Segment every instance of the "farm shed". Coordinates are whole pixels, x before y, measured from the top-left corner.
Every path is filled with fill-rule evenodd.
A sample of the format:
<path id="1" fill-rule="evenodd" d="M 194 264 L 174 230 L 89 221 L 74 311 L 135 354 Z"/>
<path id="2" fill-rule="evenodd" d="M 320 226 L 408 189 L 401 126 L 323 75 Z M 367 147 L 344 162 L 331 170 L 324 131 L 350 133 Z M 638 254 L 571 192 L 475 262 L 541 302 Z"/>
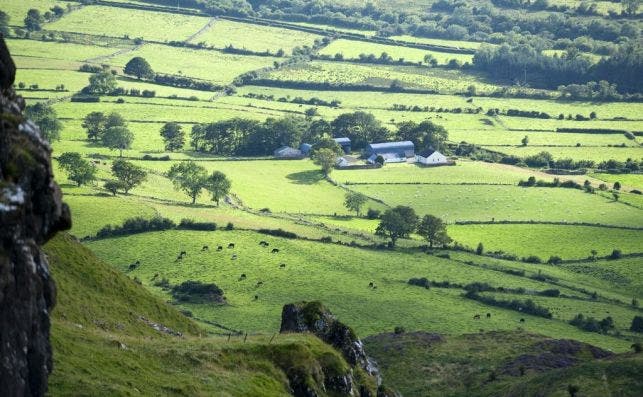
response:
<path id="1" fill-rule="evenodd" d="M 436 165 L 447 164 L 448 160 L 446 156 L 439 152 L 433 149 L 427 149 L 417 155 L 417 162 L 427 165 Z"/>
<path id="2" fill-rule="evenodd" d="M 299 148 L 299 151 L 300 149 L 302 155 L 307 156 L 309 155 L 312 149 L 312 145 L 311 145 L 307 143 L 302 143 Z"/>
<path id="3" fill-rule="evenodd" d="M 377 156 L 383 156 L 385 163 L 398 162 L 405 162 L 409 158 L 415 158 L 415 148 L 413 142 L 409 141 L 400 141 L 398 142 L 390 142 L 369 144 L 366 149 L 366 155 L 370 163 L 374 163 Z"/>
<path id="4" fill-rule="evenodd" d="M 345 137 L 342 137 L 338 138 L 334 138 L 334 141 L 339 144 L 345 153 L 348 154 L 351 152 L 351 141 L 349 138 Z"/>
<path id="5" fill-rule="evenodd" d="M 282 146 L 274 151 L 274 156 L 280 158 L 298 158 L 302 157 L 302 151 L 288 146 Z"/>

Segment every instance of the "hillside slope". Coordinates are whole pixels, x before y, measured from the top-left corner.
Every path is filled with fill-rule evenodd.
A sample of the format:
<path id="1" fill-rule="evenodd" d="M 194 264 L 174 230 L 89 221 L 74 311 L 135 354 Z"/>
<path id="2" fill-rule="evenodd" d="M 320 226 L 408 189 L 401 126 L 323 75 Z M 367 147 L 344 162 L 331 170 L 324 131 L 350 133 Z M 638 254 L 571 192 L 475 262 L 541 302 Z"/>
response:
<path id="1" fill-rule="evenodd" d="M 578 387 L 577 396 L 639 396 L 643 387 L 640 375 L 643 370 L 643 355 L 630 353 L 616 354 L 575 340 L 552 339 L 524 331 L 503 331 L 453 336 L 447 336 L 422 332 L 374 335 L 363 340 L 369 353 L 379 362 L 384 379 L 407 396 L 569 396 L 574 387 Z"/>
<path id="2" fill-rule="evenodd" d="M 135 282 L 107 266 L 68 235 L 59 235 L 45 246 L 53 274 L 58 283 L 59 297 L 53 316 L 52 341 L 54 356 L 54 370 L 49 380 L 50 395 L 92 395 L 176 395 L 283 396 L 303 389 L 315 391 L 319 395 L 344 395 L 333 391 L 333 380 L 353 374 L 354 386 L 374 390 L 372 380 L 359 377 L 359 371 L 354 372 L 338 352 L 311 335 L 281 334 L 274 336 L 250 336 L 244 343 L 244 336 L 221 337 L 205 336 L 205 331 L 192 321 L 150 294 Z"/>

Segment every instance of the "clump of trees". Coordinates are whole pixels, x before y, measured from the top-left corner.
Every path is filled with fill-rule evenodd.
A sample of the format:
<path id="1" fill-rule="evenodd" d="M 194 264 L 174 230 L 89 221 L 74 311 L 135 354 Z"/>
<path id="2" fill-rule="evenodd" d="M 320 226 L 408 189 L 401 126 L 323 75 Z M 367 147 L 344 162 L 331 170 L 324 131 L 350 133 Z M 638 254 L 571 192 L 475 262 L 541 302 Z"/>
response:
<path id="1" fill-rule="evenodd" d="M 213 173 L 207 177 L 205 188 L 212 194 L 212 199 L 218 207 L 220 200 L 228 194 L 231 187 L 231 182 L 222 171 L 213 171 Z"/>
<path id="2" fill-rule="evenodd" d="M 153 79 L 155 75 L 153 70 L 148 61 L 141 57 L 133 57 L 125 66 L 123 72 L 127 75 L 135 76 L 138 80 L 145 79 Z"/>
<path id="3" fill-rule="evenodd" d="M 165 149 L 171 152 L 182 149 L 185 143 L 185 134 L 181 125 L 177 123 L 173 122 L 166 123 L 161 129 L 160 134 L 164 141 Z"/>
<path id="4" fill-rule="evenodd" d="M 569 321 L 570 324 L 575 326 L 585 331 L 601 333 L 606 334 L 614 328 L 614 322 L 611 316 L 606 317 L 600 321 L 592 317 L 586 317 L 582 314 L 578 313 L 573 319 Z"/>
<path id="5" fill-rule="evenodd" d="M 364 204 L 368 201 L 368 197 L 363 194 L 356 192 L 349 191 L 345 195 L 344 206 L 351 211 L 355 211 L 357 216 L 360 216 L 361 209 Z"/>
<path id="6" fill-rule="evenodd" d="M 390 239 L 390 246 L 391 248 L 395 247 L 396 243 L 399 238 L 407 238 L 416 230 L 419 220 L 413 208 L 406 206 L 398 206 L 396 207 L 385 211 L 381 216 L 381 220 L 376 230 L 375 234 Z"/>
<path id="7" fill-rule="evenodd" d="M 119 150 L 119 156 L 122 157 L 123 151 L 130 148 L 134 138 L 133 134 L 127 127 L 125 119 L 119 114 L 115 112 L 106 115 L 101 112 L 91 112 L 84 117 L 82 127 L 86 129 L 88 139 L 95 142 L 99 142 L 104 146 L 112 150 Z"/>
<path id="8" fill-rule="evenodd" d="M 51 106 L 43 102 L 40 102 L 33 105 L 27 106 L 25 110 L 25 116 L 30 119 L 39 126 L 42 137 L 46 140 L 51 142 L 60 139 L 60 133 L 62 129 L 62 124 L 59 120 L 55 111 Z"/>
<path id="9" fill-rule="evenodd" d="M 96 178 L 96 167 L 84 158 L 79 153 L 73 152 L 64 152 L 58 158 L 58 162 L 60 166 L 68 175 L 68 179 L 76 183 L 79 187 L 93 182 Z"/>
<path id="10" fill-rule="evenodd" d="M 431 248 L 435 245 L 445 246 L 452 242 L 452 240 L 447 233 L 446 225 L 442 219 L 431 215 L 425 215 L 422 219 L 417 228 L 417 233 L 426 240 Z"/>
<path id="11" fill-rule="evenodd" d="M 205 190 L 209 191 L 212 195 L 212 199 L 218 207 L 220 200 L 230 191 L 231 183 L 224 173 L 216 171 L 209 175 L 204 167 L 191 160 L 173 164 L 167 174 L 168 178 L 172 181 L 176 190 L 182 191 L 192 199 L 192 204 L 195 204 L 198 197 Z"/>
<path id="12" fill-rule="evenodd" d="M 223 290 L 213 283 L 203 283 L 199 281 L 188 280 L 171 288 L 171 293 L 174 299 L 181 302 L 202 303 L 224 303 L 225 299 Z"/>

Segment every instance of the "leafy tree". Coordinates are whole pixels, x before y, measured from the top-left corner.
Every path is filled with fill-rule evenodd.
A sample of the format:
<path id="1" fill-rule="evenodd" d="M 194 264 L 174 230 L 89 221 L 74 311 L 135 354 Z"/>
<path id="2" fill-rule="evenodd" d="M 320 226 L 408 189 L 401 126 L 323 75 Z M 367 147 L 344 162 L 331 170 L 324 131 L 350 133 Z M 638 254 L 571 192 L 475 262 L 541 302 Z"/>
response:
<path id="1" fill-rule="evenodd" d="M 621 1 L 623 9 L 623 10 L 626 14 L 631 16 L 636 15 L 641 4 L 641 0 L 623 0 Z"/>
<path id="2" fill-rule="evenodd" d="M 122 127 L 126 126 L 126 121 L 119 113 L 113 112 L 107 116 L 105 123 L 105 129 L 107 129 L 113 127 Z"/>
<path id="3" fill-rule="evenodd" d="M 212 201 L 215 201 L 217 206 L 219 206 L 220 199 L 227 195 L 231 187 L 231 182 L 222 171 L 214 171 L 207 179 L 207 183 L 205 187 L 212 195 Z"/>
<path id="4" fill-rule="evenodd" d="M 25 18 L 24 21 L 25 28 L 29 31 L 41 31 L 41 24 L 45 21 L 39 10 L 35 9 L 29 9 Z"/>
<path id="5" fill-rule="evenodd" d="M 131 75 L 136 77 L 140 80 L 141 79 L 151 79 L 154 77 L 154 73 L 150 65 L 144 58 L 140 57 L 133 57 L 125 66 L 123 72 L 127 75 Z"/>
<path id="6" fill-rule="evenodd" d="M 477 247 L 476 250 L 476 252 L 478 255 L 482 255 L 484 252 L 484 247 L 482 243 L 483 242 L 480 242 Z"/>
<path id="7" fill-rule="evenodd" d="M 320 166 L 322 171 L 326 177 L 328 176 L 336 162 L 338 157 L 337 153 L 331 149 L 325 148 L 317 150 L 313 153 L 312 158 L 315 164 Z"/>
<path id="8" fill-rule="evenodd" d="M 616 181 L 618 182 L 615 182 L 613 186 L 614 190 L 619 190 L 621 189 L 621 185 L 620 182 Z"/>
<path id="9" fill-rule="evenodd" d="M 412 208 L 404 206 L 398 206 L 392 209 L 388 209 L 381 217 L 381 221 L 376 230 L 376 235 L 387 237 L 391 240 L 391 246 L 395 248 L 396 242 L 399 238 L 408 237 L 416 228 L 418 221 L 418 217 Z"/>
<path id="10" fill-rule="evenodd" d="M 147 172 L 140 167 L 130 162 L 120 159 L 118 159 L 113 162 L 111 169 L 113 174 L 122 185 L 123 190 L 126 194 L 133 188 L 141 184 L 147 178 Z"/>
<path id="11" fill-rule="evenodd" d="M 425 215 L 422 219 L 418 227 L 418 234 L 424 238 L 429 242 L 429 246 L 432 248 L 435 243 L 443 246 L 448 244 L 453 240 L 447 235 L 446 224 L 440 218 L 430 215 Z"/>
<path id="12" fill-rule="evenodd" d="M 101 138 L 103 145 L 107 147 L 112 150 L 119 150 L 120 154 L 118 155 L 122 158 L 123 150 L 130 148 L 134 138 L 133 134 L 127 127 L 123 126 L 114 126 L 106 129 Z"/>
<path id="13" fill-rule="evenodd" d="M 91 75 L 89 79 L 89 83 L 88 92 L 95 94 L 108 94 L 112 92 L 116 89 L 117 85 L 116 79 L 114 75 L 108 68 L 104 68 L 104 69 L 96 73 Z"/>
<path id="14" fill-rule="evenodd" d="M 340 156 L 344 153 L 340 145 L 333 139 L 329 135 L 325 135 L 319 139 L 317 143 L 314 144 L 312 149 L 313 153 L 318 150 L 323 149 L 330 149 L 339 156 Z"/>
<path id="15" fill-rule="evenodd" d="M 104 188 L 107 190 L 115 196 L 116 196 L 119 190 L 124 190 L 124 186 L 123 183 L 117 180 L 109 180 L 104 183 Z"/>
<path id="16" fill-rule="evenodd" d="M 0 11 L 0 35 L 1 33 L 5 37 L 9 35 L 9 23 L 10 19 L 9 15 L 2 11 Z"/>
<path id="17" fill-rule="evenodd" d="M 49 141 L 58 140 L 60 139 L 60 132 L 62 128 L 62 124 L 58 119 L 55 110 L 49 105 L 43 102 L 39 102 L 34 105 L 26 106 L 25 113 L 26 117 L 30 119 L 39 126 L 43 138 Z"/>
<path id="18" fill-rule="evenodd" d="M 185 142 L 185 134 L 180 124 L 173 122 L 169 122 L 164 125 L 161 129 L 160 134 L 163 138 L 165 145 L 165 150 L 171 151 L 180 150 L 184 146 Z"/>
<path id="19" fill-rule="evenodd" d="M 103 112 L 91 112 L 85 116 L 85 117 L 81 126 L 87 130 L 88 139 L 96 141 L 100 138 L 106 127 L 107 119 Z"/>
<path id="20" fill-rule="evenodd" d="M 75 182 L 80 186 L 87 184 L 95 180 L 96 168 L 88 161 L 82 158 L 81 154 L 74 152 L 65 152 L 59 156 L 58 160 L 60 167 L 68 173 L 68 179 Z"/>
<path id="21" fill-rule="evenodd" d="M 527 146 L 529 142 L 529 138 L 526 134 L 522 139 L 521 141 L 522 145 L 523 146 Z"/>
<path id="22" fill-rule="evenodd" d="M 189 196 L 192 200 L 192 204 L 196 203 L 196 198 L 200 195 L 202 191 L 208 184 L 208 176 L 205 168 L 190 160 L 174 164 L 172 166 L 168 172 L 168 177 L 173 183 L 176 190 L 181 190 Z"/>
<path id="23" fill-rule="evenodd" d="M 438 65 L 438 62 L 436 58 L 431 54 L 426 54 L 424 57 L 424 61 L 428 66 L 435 67 Z"/>
<path id="24" fill-rule="evenodd" d="M 357 216 L 361 215 L 360 214 L 361 207 L 368 201 L 368 197 L 360 193 L 356 192 L 348 191 L 345 196 L 344 206 L 348 209 L 356 212 Z"/>
<path id="25" fill-rule="evenodd" d="M 567 388 L 568 394 L 569 392 L 570 397 L 576 397 L 577 393 L 580 391 L 580 387 L 576 385 L 569 384 Z"/>
<path id="26" fill-rule="evenodd" d="M 427 120 L 420 123 L 418 123 L 411 121 L 403 122 L 398 125 L 398 130 L 397 135 L 400 140 L 406 140 L 411 141 L 419 148 L 426 148 L 431 147 L 438 150 L 443 147 L 443 143 L 448 139 L 448 133 L 445 128 L 430 121 Z"/>
<path id="27" fill-rule="evenodd" d="M 351 113 L 346 113 L 339 116 L 330 123 L 333 131 L 333 136 L 338 137 L 347 137 L 351 140 L 353 149 L 359 149 L 363 148 L 369 143 L 374 142 L 385 141 L 389 134 L 388 130 L 375 118 L 373 114 L 361 111 Z"/>

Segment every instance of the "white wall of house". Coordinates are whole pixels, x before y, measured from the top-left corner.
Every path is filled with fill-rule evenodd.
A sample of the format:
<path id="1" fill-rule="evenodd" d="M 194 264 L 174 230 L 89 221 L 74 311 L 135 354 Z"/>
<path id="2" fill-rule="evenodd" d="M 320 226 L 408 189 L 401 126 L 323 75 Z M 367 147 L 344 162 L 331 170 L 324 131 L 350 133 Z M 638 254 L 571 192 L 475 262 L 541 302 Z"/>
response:
<path id="1" fill-rule="evenodd" d="M 439 152 L 435 151 L 435 152 L 430 155 L 430 156 L 426 158 L 418 155 L 416 160 L 420 163 L 425 164 L 446 164 L 448 161 L 447 157 L 442 154 Z"/>

